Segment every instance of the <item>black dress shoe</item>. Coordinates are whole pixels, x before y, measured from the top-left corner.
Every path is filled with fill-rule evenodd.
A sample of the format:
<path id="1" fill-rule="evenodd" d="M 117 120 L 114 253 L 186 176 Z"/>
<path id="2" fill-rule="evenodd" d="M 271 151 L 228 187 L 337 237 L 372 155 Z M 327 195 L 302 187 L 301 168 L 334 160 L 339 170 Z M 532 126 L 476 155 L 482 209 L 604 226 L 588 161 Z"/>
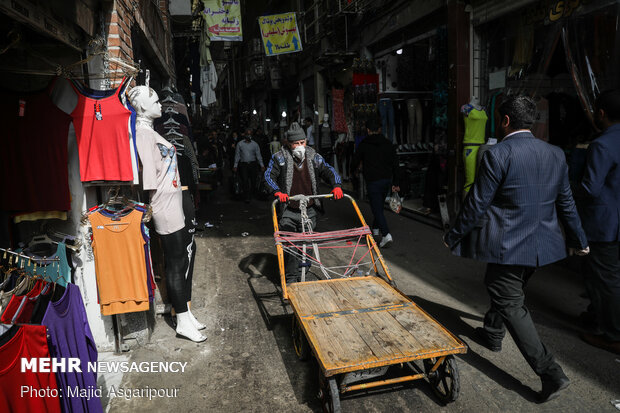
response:
<path id="1" fill-rule="evenodd" d="M 482 327 L 476 327 L 475 330 L 476 337 L 481 345 L 494 352 L 500 352 L 502 348 L 501 342 L 497 343 L 492 341 L 488 336 L 487 332 Z"/>
<path id="2" fill-rule="evenodd" d="M 570 380 L 565 376 L 556 379 L 550 380 L 542 380 L 542 389 L 539 395 L 539 402 L 542 403 L 549 401 L 557 397 L 561 391 L 567 388 L 570 384 Z"/>
<path id="3" fill-rule="evenodd" d="M 602 335 L 598 335 L 587 333 L 581 333 L 580 336 L 581 339 L 591 345 L 604 349 L 608 351 L 616 354 L 620 354 L 620 341 L 612 341 L 605 339 Z"/>

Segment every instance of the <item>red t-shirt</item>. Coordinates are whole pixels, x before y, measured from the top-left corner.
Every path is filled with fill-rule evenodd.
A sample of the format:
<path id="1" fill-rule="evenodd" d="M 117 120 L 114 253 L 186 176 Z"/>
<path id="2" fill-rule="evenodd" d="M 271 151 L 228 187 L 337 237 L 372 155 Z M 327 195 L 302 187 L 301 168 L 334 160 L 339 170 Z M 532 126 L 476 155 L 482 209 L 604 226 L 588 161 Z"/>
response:
<path id="1" fill-rule="evenodd" d="M 19 329 L 8 342 L 0 347 L 0 412 L 23 413 L 35 412 L 40 413 L 61 413 L 59 398 L 53 396 L 54 392 L 59 395 L 55 374 L 51 372 L 47 373 L 35 373 L 28 370 L 21 372 L 21 359 L 44 358 L 50 357 L 47 341 L 46 326 L 25 325 L 19 327 L 13 326 Z"/>
<path id="2" fill-rule="evenodd" d="M 5 324 L 24 323 L 29 323 L 34 309 L 35 308 L 36 298 L 41 292 L 42 288 L 44 285 L 43 281 L 37 280 L 33 288 L 25 295 L 13 295 L 10 300 L 1 316 L 0 321 Z M 18 316 L 13 320 L 15 313 Z"/>

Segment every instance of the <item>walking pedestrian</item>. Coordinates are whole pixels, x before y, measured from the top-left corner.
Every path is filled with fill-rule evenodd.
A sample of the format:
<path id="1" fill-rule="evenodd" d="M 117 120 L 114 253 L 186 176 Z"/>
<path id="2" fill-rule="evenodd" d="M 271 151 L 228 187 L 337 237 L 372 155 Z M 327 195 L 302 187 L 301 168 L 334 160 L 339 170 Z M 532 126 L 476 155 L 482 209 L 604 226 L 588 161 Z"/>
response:
<path id="1" fill-rule="evenodd" d="M 333 167 L 328 164 L 313 148 L 307 147 L 306 135 L 298 123 L 293 122 L 287 133 L 287 144 L 278 152 L 272 156 L 264 175 L 268 190 L 274 196 L 284 205 L 279 221 L 280 230 L 292 232 L 302 232 L 302 226 L 300 205 L 298 201 L 289 201 L 289 196 L 301 194 L 306 195 L 318 195 L 318 177 L 322 178 L 330 184 L 333 189 L 331 192 L 335 199 L 341 199 L 343 195 L 340 178 Z M 287 283 L 298 282 L 300 278 L 300 261 L 294 256 L 287 253 L 285 257 L 285 274 Z M 320 199 L 308 201 L 307 214 L 312 223 L 312 229 L 316 229 L 317 217 L 317 209 L 321 208 Z"/>
<path id="2" fill-rule="evenodd" d="M 596 125 L 605 132 L 588 146 L 586 167 L 580 190 L 585 193 L 581 214 L 584 228 L 591 250 L 587 260 L 586 287 L 591 300 L 591 305 L 595 326 L 601 334 L 582 333 L 581 338 L 589 344 L 620 354 L 620 90 L 603 92 L 598 98 L 595 105 Z"/>
<path id="3" fill-rule="evenodd" d="M 557 219 L 560 214 L 571 246 L 582 256 L 588 252 L 587 240 L 570 190 L 566 160 L 562 150 L 534 137 L 530 129 L 536 117 L 536 105 L 531 98 L 523 96 L 508 97 L 499 107 L 501 135 L 505 138 L 489 149 L 483 156 L 478 175 L 453 226 L 444 237 L 444 244 L 460 255 L 459 246 L 475 228 L 477 236 L 472 257 L 488 263 L 484 280 L 491 302 L 490 308 L 485 315 L 483 328 L 475 329 L 481 342 L 492 351 L 499 351 L 507 328 L 525 359 L 541 380 L 543 386 L 539 396 L 541 403 L 554 398 L 571 383 L 560 366 L 540 339 L 525 303 L 524 288 L 537 267 L 546 265 L 566 257 L 566 243 Z"/>
<path id="4" fill-rule="evenodd" d="M 238 143 L 236 149 L 233 171 L 236 173 L 238 170 L 244 196 L 245 202 L 249 203 L 256 188 L 259 176 L 259 166 L 264 173 L 265 169 L 259 146 L 256 142 L 252 140 L 252 131 L 248 128 L 243 140 Z"/>
<path id="5" fill-rule="evenodd" d="M 370 118 L 365 122 L 368 135 L 359 145 L 354 155 L 352 163 L 352 170 L 357 171 L 361 164 L 369 201 L 374 218 L 372 229 L 374 236 L 383 235 L 379 245 L 382 248 L 390 246 L 393 241 L 384 213 L 384 205 L 386 197 L 391 192 L 400 192 L 398 177 L 398 160 L 394 146 L 381 133 L 380 119 L 376 116 Z"/>

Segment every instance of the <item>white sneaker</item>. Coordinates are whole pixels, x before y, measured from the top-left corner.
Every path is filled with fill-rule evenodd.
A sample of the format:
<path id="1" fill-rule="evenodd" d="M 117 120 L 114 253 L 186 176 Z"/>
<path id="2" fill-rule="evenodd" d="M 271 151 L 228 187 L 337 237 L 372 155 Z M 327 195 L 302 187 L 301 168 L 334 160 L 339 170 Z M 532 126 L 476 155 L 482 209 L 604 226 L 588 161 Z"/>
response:
<path id="1" fill-rule="evenodd" d="M 393 240 L 391 234 L 388 233 L 388 234 L 383 237 L 379 245 L 380 248 L 387 248 L 392 244 Z"/>
<path id="2" fill-rule="evenodd" d="M 376 237 L 378 237 L 380 234 L 380 230 L 376 228 L 373 228 L 372 231 L 372 235 Z"/>

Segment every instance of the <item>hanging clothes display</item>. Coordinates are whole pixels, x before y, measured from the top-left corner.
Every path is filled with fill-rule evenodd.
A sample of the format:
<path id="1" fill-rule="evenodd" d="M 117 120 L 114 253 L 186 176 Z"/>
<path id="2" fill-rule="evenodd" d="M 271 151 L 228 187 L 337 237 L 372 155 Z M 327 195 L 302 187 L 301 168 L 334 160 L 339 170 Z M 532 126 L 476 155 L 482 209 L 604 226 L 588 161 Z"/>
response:
<path id="1" fill-rule="evenodd" d="M 39 279 L 35 283 L 32 289 L 23 295 L 13 295 L 0 316 L 0 321 L 5 324 L 26 323 L 30 323 L 35 306 L 36 300 L 40 295 L 43 288 L 49 288 L 49 284 Z"/>
<path id="2" fill-rule="evenodd" d="M 215 66 L 213 62 L 211 62 L 206 66 L 201 66 L 201 79 L 200 77 L 202 95 L 201 102 L 202 106 L 207 107 L 217 101 L 215 90 L 218 82 L 218 78 Z"/>
<path id="3" fill-rule="evenodd" d="M 37 325 L 24 325 L 20 326 L 14 325 L 0 336 L 0 411 L 20 413 L 32 412 L 43 413 L 61 413 L 60 395 L 55 374 L 51 372 L 34 372 L 30 370 L 21 371 L 21 359 L 31 359 L 50 358 L 50 352 L 48 347 L 46 327 Z M 42 397 L 24 397 L 21 391 L 23 386 L 33 390 L 45 390 L 50 396 Z M 57 397 L 51 397 L 54 393 Z"/>
<path id="4" fill-rule="evenodd" d="M 142 220 L 144 213 L 138 209 L 134 209 L 125 216 L 113 215 L 102 209 L 88 214 L 93 233 L 92 247 L 95 257 L 95 267 L 101 312 L 104 315 L 143 311 L 149 310 L 149 297 L 145 250 L 145 244 L 149 241 L 142 229 Z"/>
<path id="5" fill-rule="evenodd" d="M 345 115 L 344 104 L 344 89 L 332 88 L 333 109 L 332 120 L 332 131 L 339 133 L 348 133 L 347 124 Z"/>
<path id="6" fill-rule="evenodd" d="M 63 296 L 58 301 L 49 303 L 41 324 L 47 327 L 49 334 L 49 346 L 50 356 L 57 359 L 70 358 L 79 358 L 82 372 L 72 371 L 58 371 L 56 375 L 58 386 L 63 389 L 91 389 L 97 386 L 97 372 L 91 372 L 84 366 L 97 361 L 98 355 L 95 343 L 88 322 L 83 301 L 78 287 L 72 284 L 68 284 Z M 69 395 L 65 393 L 61 399 L 62 408 L 64 412 L 83 412 L 96 413 L 103 412 L 101 401 L 97 396 L 88 398 Z"/>
<path id="7" fill-rule="evenodd" d="M 70 211 L 70 199 L 68 179 L 68 154 L 67 150 L 68 134 L 71 117 L 59 109 L 52 101 L 49 95 L 54 83 L 49 88 L 41 92 L 33 93 L 0 93 L 0 122 L 2 126 L 0 141 L 4 155 L 0 164 L 0 185 L 7 190 L 0 195 L 0 208 L 9 211 L 31 212 L 46 211 Z M 28 173 L 24 173 L 24 168 L 28 168 Z"/>
<path id="8" fill-rule="evenodd" d="M 48 281 L 53 281 L 64 287 L 69 283 L 72 282 L 72 270 L 67 253 L 67 248 L 65 242 L 59 242 L 55 254 L 47 257 L 47 262 L 44 258 L 32 253 L 28 249 L 22 250 L 16 250 L 37 259 L 35 261 L 24 263 L 24 269 L 34 275 L 39 275 Z"/>
<path id="9" fill-rule="evenodd" d="M 86 370 L 87 363 L 97 361 L 97 352 L 86 314 L 85 308 L 79 288 L 70 282 L 64 287 L 52 282 L 44 281 L 40 276 L 31 272 L 37 267 L 25 268 L 19 260 L 43 261 L 17 252 L 0 249 L 5 252 L 0 266 L 12 269 L 0 285 L 0 298 L 4 301 L 6 292 L 13 294 L 2 312 L 1 319 L 4 324 L 0 324 L 0 406 L 0 411 L 25 412 L 35 411 L 92 412 L 102 412 L 101 400 L 94 394 L 87 398 L 79 396 L 70 396 L 69 390 L 76 391 L 95 388 L 97 383 L 96 373 Z M 33 353 L 22 353 L 20 358 L 42 357 L 60 360 L 78 357 L 81 361 L 82 371 L 72 371 L 60 369 L 51 373 L 55 377 L 54 386 L 45 383 L 49 376 L 43 375 L 42 386 L 29 382 L 31 371 L 24 371 L 21 363 L 17 362 L 19 375 L 12 378 L 22 390 L 25 385 L 35 391 L 42 389 L 46 390 L 46 396 L 25 396 L 20 392 L 21 403 L 12 406 L 7 410 L 2 410 L 7 399 L 3 391 L 12 387 L 3 383 L 3 375 L 6 370 L 2 363 L 11 359 L 4 350 L 15 353 L 18 348 L 24 349 L 23 345 L 11 349 L 10 343 L 16 340 L 26 342 L 32 339 L 37 340 L 42 332 L 42 341 L 35 345 Z M 60 399 L 60 407 L 53 406 L 52 410 L 47 410 L 43 407 L 25 403 L 30 399 Z M 59 398 L 51 397 L 50 389 L 58 389 Z M 6 259 L 6 252 L 10 252 L 11 258 Z M 14 263 L 11 259 L 17 256 Z M 27 324 L 20 327 L 16 324 Z M 13 324 L 9 329 L 8 323 Z"/>
<path id="10" fill-rule="evenodd" d="M 72 81 L 71 84 L 78 97 L 78 103 L 71 114 L 75 128 L 80 162 L 80 174 L 82 182 L 99 181 L 133 181 L 134 178 L 130 147 L 130 126 L 131 110 L 124 105 L 119 96 L 126 85 L 127 80 L 125 77 L 117 89 L 109 91 L 98 91 L 109 96 L 106 97 L 94 98 L 85 95 Z"/>
<path id="11" fill-rule="evenodd" d="M 129 85 L 129 81 L 126 81 L 124 87 L 121 87 L 118 93 L 119 98 L 124 106 L 131 111 L 128 128 L 129 127 L 130 142 L 129 140 L 133 175 L 133 183 L 137 185 L 139 182 L 138 164 L 139 166 L 137 150 L 135 144 L 135 137 L 136 115 L 135 109 L 133 108 L 128 100 L 125 96 L 125 91 Z M 97 90 L 89 88 L 82 84 L 75 82 L 74 81 L 73 86 L 79 89 L 81 94 L 89 98 L 96 99 L 106 98 L 115 91 L 114 89 L 110 90 Z"/>

